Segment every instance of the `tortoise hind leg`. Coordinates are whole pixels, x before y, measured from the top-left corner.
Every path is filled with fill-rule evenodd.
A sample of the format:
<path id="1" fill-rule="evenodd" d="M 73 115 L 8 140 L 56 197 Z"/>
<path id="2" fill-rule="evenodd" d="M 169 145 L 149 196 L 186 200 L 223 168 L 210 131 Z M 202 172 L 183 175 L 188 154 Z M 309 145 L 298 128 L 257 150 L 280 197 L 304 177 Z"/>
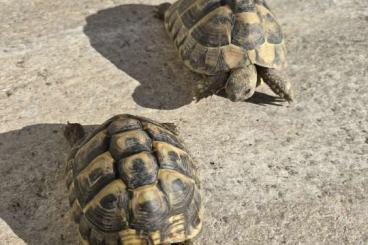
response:
<path id="1" fill-rule="evenodd" d="M 257 70 L 257 72 L 259 75 L 263 80 L 271 89 L 271 90 L 282 98 L 288 101 L 288 102 L 292 102 L 293 100 L 293 93 L 290 81 L 288 81 L 282 73 L 281 71 L 275 69 L 258 66 L 256 66 Z"/>
<path id="2" fill-rule="evenodd" d="M 170 3 L 166 2 L 161 4 L 156 7 L 155 17 L 161 20 L 164 20 L 164 17 L 165 13 L 167 10 L 171 5 Z"/>

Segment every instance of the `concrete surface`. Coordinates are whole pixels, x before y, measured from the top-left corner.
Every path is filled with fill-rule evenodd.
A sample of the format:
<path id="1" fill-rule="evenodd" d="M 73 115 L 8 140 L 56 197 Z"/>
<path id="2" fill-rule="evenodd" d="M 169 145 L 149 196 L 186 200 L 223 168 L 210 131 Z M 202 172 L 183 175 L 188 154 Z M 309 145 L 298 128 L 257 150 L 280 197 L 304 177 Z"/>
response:
<path id="1" fill-rule="evenodd" d="M 16 235 L 5 221 L 0 218 L 0 245 L 6 245 L 10 244 L 15 245 L 25 245 L 26 243 Z"/>
<path id="2" fill-rule="evenodd" d="M 249 102 L 234 103 L 222 97 L 214 96 L 196 103 L 191 100 L 196 77 L 183 67 L 165 33 L 161 22 L 153 18 L 153 6 L 159 1 L 97 0 L 42 0 L 0 0 L 0 185 L 0 216 L 20 238 L 28 244 L 72 244 L 76 242 L 75 226 L 69 221 L 67 213 L 68 205 L 63 179 L 64 161 L 68 148 L 61 131 L 67 120 L 95 126 L 116 113 L 140 114 L 157 120 L 175 122 L 180 127 L 182 136 L 198 163 L 200 169 L 206 210 L 205 229 L 196 244 L 368 244 L 368 2 L 364 0 L 274 0 L 269 3 L 278 17 L 286 34 L 290 77 L 295 85 L 297 103 L 290 105 L 279 102 L 266 87 Z"/>

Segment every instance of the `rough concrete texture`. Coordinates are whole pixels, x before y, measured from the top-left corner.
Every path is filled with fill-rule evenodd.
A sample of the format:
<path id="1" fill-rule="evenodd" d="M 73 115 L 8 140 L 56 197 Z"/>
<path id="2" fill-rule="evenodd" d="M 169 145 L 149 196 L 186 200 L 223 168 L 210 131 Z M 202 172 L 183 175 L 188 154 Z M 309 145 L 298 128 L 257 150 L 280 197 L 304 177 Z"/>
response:
<path id="1" fill-rule="evenodd" d="M 290 79 L 294 82 L 297 102 L 291 105 L 281 102 L 265 87 L 248 102 L 234 103 L 222 97 L 213 96 L 196 103 L 191 100 L 196 77 L 183 67 L 159 20 L 153 18 L 154 6 L 159 1 L 97 0 L 64 1 L 28 0 L 19 1 L 0 0 L 0 115 L 1 119 L 0 132 L 0 216 L 20 238 L 29 244 L 72 244 L 77 242 L 75 227 L 67 216 L 68 202 L 63 180 L 64 160 L 69 147 L 62 136 L 62 128 L 67 120 L 95 126 L 116 113 L 130 113 L 176 123 L 181 130 L 181 134 L 198 163 L 201 175 L 206 213 L 204 231 L 195 244 L 368 244 L 368 2 L 364 0 L 274 0 L 268 2 L 280 20 L 286 35 Z"/>
<path id="2" fill-rule="evenodd" d="M 15 245 L 25 245 L 26 243 L 16 235 L 5 221 L 0 218 L 0 245 L 10 245 L 8 244 Z"/>

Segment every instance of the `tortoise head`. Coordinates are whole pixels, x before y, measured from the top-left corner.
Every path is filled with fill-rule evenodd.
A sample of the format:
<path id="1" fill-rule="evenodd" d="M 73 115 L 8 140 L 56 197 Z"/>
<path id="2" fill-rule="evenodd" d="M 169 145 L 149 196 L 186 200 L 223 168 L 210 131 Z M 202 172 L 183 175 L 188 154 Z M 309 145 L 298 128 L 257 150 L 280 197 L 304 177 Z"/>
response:
<path id="1" fill-rule="evenodd" d="M 230 100 L 234 102 L 239 101 L 243 101 L 249 98 L 254 94 L 256 86 L 257 80 L 257 74 L 254 65 L 250 65 L 244 67 L 232 70 L 228 79 L 225 89 L 227 96 Z"/>
<path id="2" fill-rule="evenodd" d="M 71 123 L 67 122 L 67 124 L 64 129 L 64 136 L 70 145 L 71 146 L 73 146 L 78 143 L 84 138 L 85 134 L 85 132 L 82 125 L 78 123 Z"/>

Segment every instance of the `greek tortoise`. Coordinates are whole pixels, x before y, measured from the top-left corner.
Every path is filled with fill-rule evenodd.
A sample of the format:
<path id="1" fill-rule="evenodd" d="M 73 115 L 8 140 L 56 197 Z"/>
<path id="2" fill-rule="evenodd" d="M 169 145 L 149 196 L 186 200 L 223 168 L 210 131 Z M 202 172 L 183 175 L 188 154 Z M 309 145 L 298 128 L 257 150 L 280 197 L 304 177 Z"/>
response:
<path id="1" fill-rule="evenodd" d="M 204 78 L 200 85 L 199 98 L 225 90 L 226 96 L 233 101 L 242 101 L 251 97 L 262 80 L 277 94 L 282 98 L 290 102 L 293 98 L 291 84 L 285 77 L 282 71 L 286 66 L 284 40 L 280 25 L 278 24 L 274 15 L 264 0 L 179 0 L 173 4 L 165 3 L 157 7 L 157 17 L 164 19 L 166 30 L 174 43 L 184 64 L 196 73 L 202 74 Z"/>
<path id="2" fill-rule="evenodd" d="M 125 114 L 111 117 L 89 136 L 85 136 L 83 128 L 80 124 L 68 124 L 65 129 L 64 134 L 69 143 L 73 147 L 67 161 L 66 181 L 69 193 L 69 199 L 74 220 L 79 224 L 80 244 L 119 245 L 146 245 L 191 244 L 192 239 L 200 233 L 202 225 L 202 216 L 201 199 L 199 191 L 199 184 L 194 163 L 178 137 L 173 124 L 161 124 L 146 118 Z"/>

